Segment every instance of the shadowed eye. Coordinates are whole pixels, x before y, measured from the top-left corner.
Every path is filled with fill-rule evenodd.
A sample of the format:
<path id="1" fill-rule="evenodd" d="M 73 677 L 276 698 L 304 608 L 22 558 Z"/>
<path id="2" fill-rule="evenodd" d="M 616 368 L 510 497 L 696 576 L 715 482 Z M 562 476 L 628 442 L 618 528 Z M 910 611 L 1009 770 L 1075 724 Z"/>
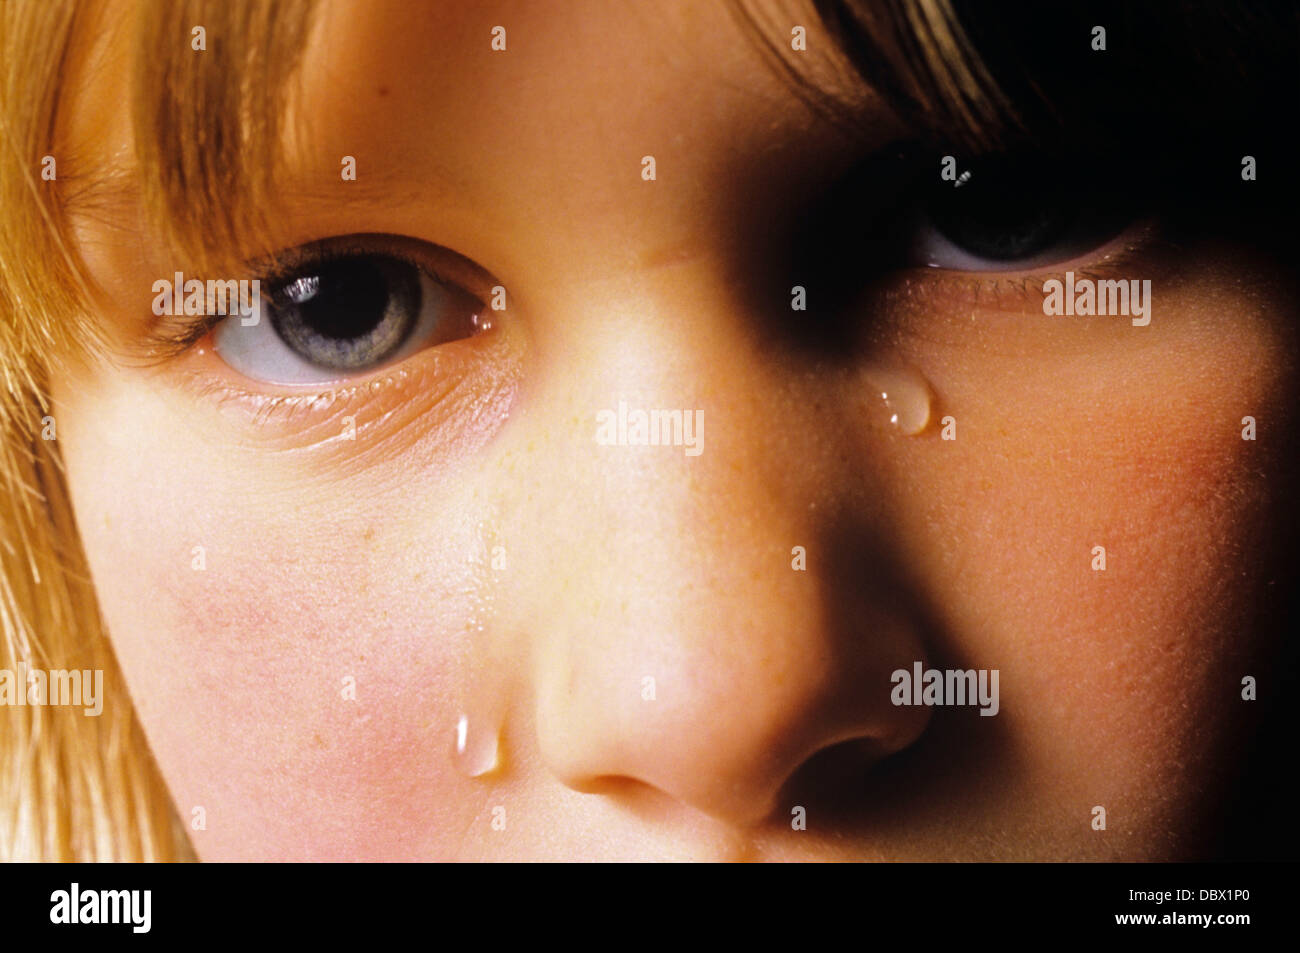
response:
<path id="1" fill-rule="evenodd" d="M 234 315 L 224 320 L 214 330 L 214 351 L 233 369 L 255 380 L 279 384 L 322 383 L 368 372 L 404 358 L 425 347 L 469 336 L 477 331 L 482 302 L 413 261 L 388 252 L 357 249 L 333 252 L 327 249 L 302 253 L 301 260 L 262 284 L 261 317 L 254 325 Z"/>
<path id="2" fill-rule="evenodd" d="M 948 181 L 928 185 L 908 224 L 909 258 L 914 265 L 965 271 L 1013 271 L 1047 266 L 1071 259 L 1095 249 L 1118 234 L 1136 218 L 1124 192 L 1105 187 L 1095 174 L 1084 180 L 1046 164 L 992 163 L 975 163 L 970 178 L 958 185 Z"/>
<path id="3" fill-rule="evenodd" d="M 1072 162 L 1041 156 L 988 156 L 955 163 L 960 184 L 941 178 L 941 155 L 927 146 L 901 142 L 862 158 L 814 198 L 793 221 L 787 244 L 778 247 L 777 255 L 791 264 L 785 280 L 768 293 L 773 296 L 796 284 L 815 290 L 814 319 L 798 323 L 800 335 L 833 350 L 845 348 L 862 320 L 861 301 L 864 288 L 917 268 L 973 273 L 1025 272 L 1092 257 L 1131 226 L 1163 211 L 1164 199 L 1131 169 L 1116 169 L 1110 161 Z"/>

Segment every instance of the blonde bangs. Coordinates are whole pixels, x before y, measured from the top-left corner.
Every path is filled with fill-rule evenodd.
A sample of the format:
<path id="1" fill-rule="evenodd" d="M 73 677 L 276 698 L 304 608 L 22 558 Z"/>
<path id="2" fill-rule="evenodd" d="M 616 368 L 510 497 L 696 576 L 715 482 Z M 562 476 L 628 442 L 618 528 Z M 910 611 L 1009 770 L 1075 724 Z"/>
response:
<path id="1" fill-rule="evenodd" d="M 104 712 L 97 718 L 70 707 L 6 706 L 0 731 L 0 860 L 186 860 L 194 854 L 147 746 L 100 618 L 64 481 L 50 409 L 47 380 L 52 363 L 90 353 L 104 343 L 93 319 L 95 294 L 72 241 L 65 202 L 94 187 L 91 173 L 70 168 L 56 153 L 55 130 L 59 103 L 78 90 L 64 88 L 73 58 L 106 11 L 76 0 L 12 0 L 0 6 L 0 319 L 0 668 L 97 669 L 104 671 Z M 130 185 L 166 243 L 200 269 L 249 249 L 248 235 L 260 236 L 281 163 L 288 83 L 300 60 L 310 20 L 311 0 L 148 0 L 135 5 L 130 106 L 137 165 Z M 53 181 L 42 178 L 42 159 L 51 154 L 64 166 Z M 204 51 L 192 49 L 192 28 L 202 25 L 206 34 Z M 78 157 L 93 166 L 104 157 Z"/>
<path id="2" fill-rule="evenodd" d="M 296 73 L 310 25 L 313 0 L 249 0 L 234 3 L 217 0 L 147 0 L 138 11 L 133 106 L 135 141 L 146 208 L 172 247 L 198 271 L 223 271 L 244 264 L 247 255 L 277 251 L 257 244 L 257 237 L 267 233 L 266 219 L 277 195 L 284 165 L 285 126 L 290 120 L 290 80 Z M 203 25 L 207 51 L 191 50 L 193 28 Z M 168 56 L 145 53 L 167 49 Z"/>

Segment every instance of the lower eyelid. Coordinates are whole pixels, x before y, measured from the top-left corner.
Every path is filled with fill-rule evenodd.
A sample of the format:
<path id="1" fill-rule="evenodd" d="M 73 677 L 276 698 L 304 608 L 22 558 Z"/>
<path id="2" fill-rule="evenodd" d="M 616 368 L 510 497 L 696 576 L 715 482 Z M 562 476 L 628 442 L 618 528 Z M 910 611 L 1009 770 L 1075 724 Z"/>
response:
<path id="1" fill-rule="evenodd" d="M 482 413 L 513 391 L 518 375 L 517 345 L 503 326 L 477 335 L 424 349 L 395 364 L 335 385 L 289 386 L 263 385 L 233 371 L 211 350 L 210 337 L 168 366 L 155 371 L 168 376 L 199 408 L 210 407 L 220 423 L 230 427 L 237 443 L 257 449 L 299 451 L 333 447 L 353 456 L 391 444 L 405 430 L 407 439 L 421 439 L 430 434 L 451 440 L 459 433 L 482 428 Z M 354 438 L 345 440 L 347 417 L 353 417 Z"/>
<path id="2" fill-rule="evenodd" d="M 1147 329 L 1135 329 L 1127 322 L 1104 317 L 1055 320 L 1043 317 L 1044 282 L 1073 270 L 1076 279 L 1111 280 L 1151 279 L 1158 323 L 1165 290 L 1172 292 L 1191 279 L 1200 259 L 1158 221 L 1142 222 L 1088 256 L 1034 271 L 994 273 L 915 268 L 899 271 L 877 283 L 860 300 L 857 310 L 869 317 L 861 346 L 916 348 L 916 354 L 972 349 L 1043 356 L 1063 347 L 1089 349 L 1115 341 L 1154 340 Z"/>
<path id="3" fill-rule="evenodd" d="M 1102 246 L 1074 259 L 1036 268 L 1012 271 L 965 271 L 937 268 L 915 268 L 906 273 L 909 279 L 938 286 L 951 295 L 967 294 L 972 307 L 1018 313 L 1028 309 L 1039 310 L 1042 305 L 1042 283 L 1051 278 L 1060 278 L 1069 270 L 1077 276 L 1104 279 L 1127 277 L 1152 277 L 1162 266 L 1148 254 L 1165 248 L 1158 221 L 1148 219 L 1137 223 Z M 1135 268 L 1146 271 L 1144 275 L 1131 274 Z"/>

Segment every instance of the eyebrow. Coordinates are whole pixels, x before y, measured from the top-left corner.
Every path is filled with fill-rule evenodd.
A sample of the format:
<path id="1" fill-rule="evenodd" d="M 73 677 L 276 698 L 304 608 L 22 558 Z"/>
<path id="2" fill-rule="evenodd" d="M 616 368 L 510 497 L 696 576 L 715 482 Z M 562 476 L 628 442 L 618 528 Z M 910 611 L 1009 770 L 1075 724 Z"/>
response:
<path id="1" fill-rule="evenodd" d="M 59 175 L 61 205 L 69 215 L 80 217 L 103 214 L 107 225 L 129 217 L 130 213 L 139 209 L 143 196 L 139 175 L 136 169 L 118 163 L 92 162 L 65 173 L 61 166 Z M 342 202 L 348 204 L 362 204 L 388 209 L 403 209 L 418 201 L 429 201 L 429 192 L 453 194 L 452 188 L 431 176 L 414 183 L 397 168 L 378 166 L 336 188 L 304 183 L 300 180 L 285 184 L 285 190 L 279 193 L 279 201 L 285 204 L 300 201 Z M 235 197 L 232 201 L 242 201 L 242 197 Z"/>
<path id="2" fill-rule="evenodd" d="M 457 187 L 439 170 L 416 181 L 409 178 L 402 167 L 385 164 L 369 168 L 356 179 L 334 183 L 300 178 L 291 160 L 286 162 L 284 187 L 273 190 L 272 207 L 260 210 L 270 222 L 295 207 L 366 208 L 388 213 L 408 209 L 415 204 L 448 204 L 457 200 Z M 133 165 L 105 158 L 77 164 L 75 172 L 59 172 L 59 202 L 68 221 L 89 225 L 93 231 L 110 232 L 138 236 L 142 227 L 156 226 L 148 217 L 140 174 Z M 208 241 L 204 229 L 197 229 L 203 266 L 215 268 L 242 266 L 250 257 L 271 256 L 280 252 L 273 237 L 264 242 L 250 241 L 246 247 L 232 248 L 220 247 L 215 239 Z M 227 214 L 238 224 L 247 217 L 249 196 L 233 189 Z M 164 211 L 169 215 L 193 215 L 195 210 L 172 202 Z"/>

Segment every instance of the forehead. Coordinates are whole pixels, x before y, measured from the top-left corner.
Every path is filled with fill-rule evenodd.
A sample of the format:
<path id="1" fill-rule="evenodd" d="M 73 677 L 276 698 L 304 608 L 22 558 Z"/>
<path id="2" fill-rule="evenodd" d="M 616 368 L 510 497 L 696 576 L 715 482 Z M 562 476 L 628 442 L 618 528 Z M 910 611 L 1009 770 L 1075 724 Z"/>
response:
<path id="1" fill-rule="evenodd" d="M 809 110 L 759 51 L 761 42 L 727 3 L 590 0 L 456 4 L 397 0 L 325 0 L 316 6 L 289 97 L 281 141 L 263 147 L 285 153 L 292 176 L 276 218 L 278 245 L 307 241 L 336 226 L 320 221 L 322 213 L 346 220 L 352 208 L 373 221 L 337 222 L 341 234 L 367 229 L 425 235 L 436 220 L 436 240 L 504 269 L 508 250 L 480 248 L 483 233 L 548 232 L 544 250 L 560 262 L 573 262 L 586 248 L 625 248 L 629 217 L 659 236 L 663 249 L 702 241 L 711 227 L 734 230 L 724 192 L 740 180 L 753 182 L 753 193 L 777 192 L 792 179 L 823 175 L 845 148 L 838 134 Z M 132 60 L 155 55 L 218 57 L 232 45 L 256 43 L 257 37 L 206 34 L 206 51 L 194 51 L 189 34 L 176 37 L 177 49 L 156 52 L 134 48 L 124 1 L 103 9 L 95 28 L 84 30 L 60 113 L 61 137 L 78 160 L 64 189 L 73 215 L 90 211 L 91 231 L 113 225 L 135 232 L 132 166 L 135 161 L 130 109 Z M 807 29 L 807 69 L 814 76 L 835 58 L 811 11 L 751 4 L 755 20 L 774 48 L 788 50 L 794 25 Z M 557 228 L 557 208 L 590 225 L 581 235 Z M 655 156 L 658 182 L 648 190 L 640 176 L 643 156 Z M 355 161 L 355 182 L 339 177 L 345 156 Z"/>

